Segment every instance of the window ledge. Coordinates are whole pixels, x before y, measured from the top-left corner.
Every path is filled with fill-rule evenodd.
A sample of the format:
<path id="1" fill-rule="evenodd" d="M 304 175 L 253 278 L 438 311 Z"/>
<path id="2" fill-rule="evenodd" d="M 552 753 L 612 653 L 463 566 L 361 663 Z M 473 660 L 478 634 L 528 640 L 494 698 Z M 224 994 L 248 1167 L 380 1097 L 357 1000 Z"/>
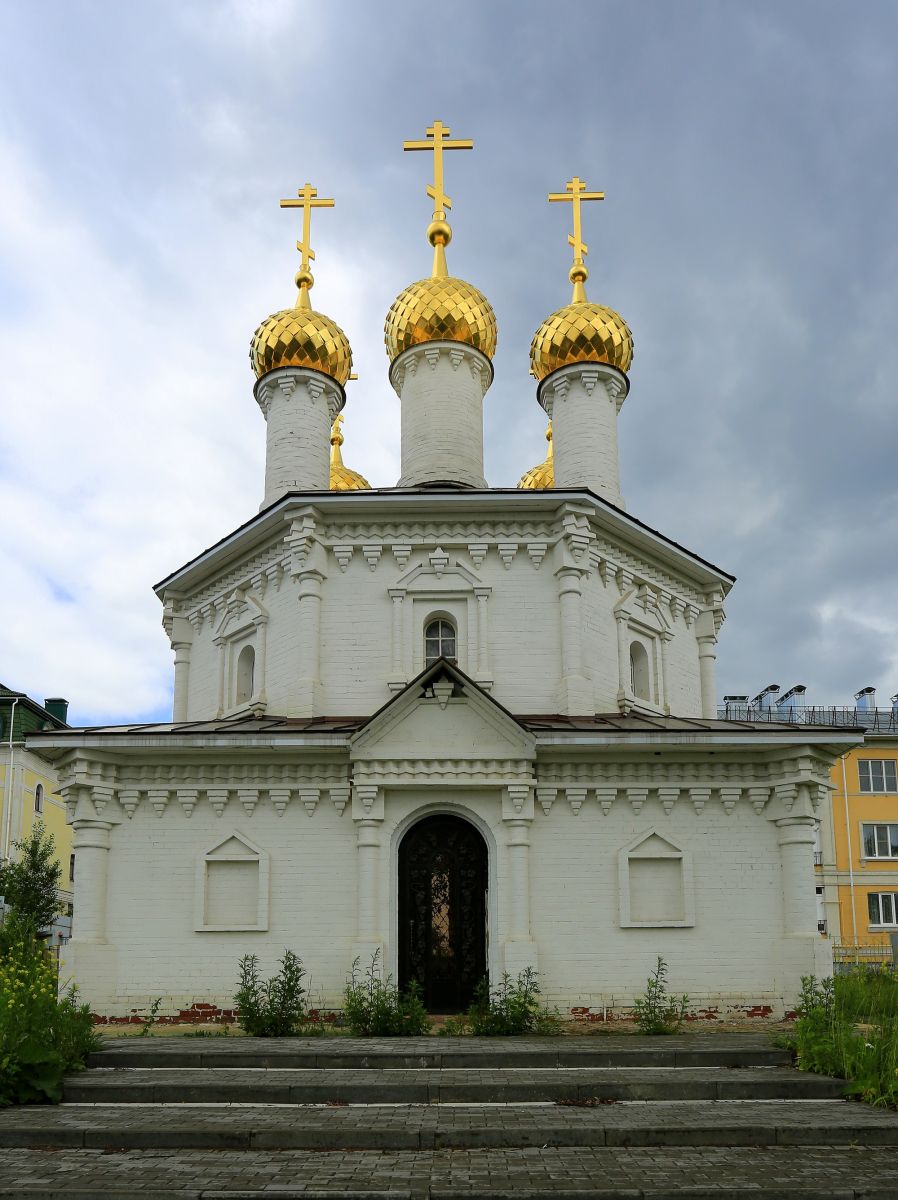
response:
<path id="1" fill-rule="evenodd" d="M 628 712 L 643 713 L 650 715 L 665 716 L 669 715 L 669 711 L 667 707 L 639 697 L 628 696 L 625 700 L 620 701 L 621 708 L 625 703 Z"/>
<path id="2" fill-rule="evenodd" d="M 238 925 L 234 924 L 216 925 L 211 925 L 205 924 L 196 926 L 194 932 L 200 933 L 205 932 L 268 932 L 268 925 Z"/>
<path id="3" fill-rule="evenodd" d="M 621 920 L 619 923 L 621 928 L 692 928 L 695 924 L 694 920 L 685 919 L 679 920 L 660 920 L 638 921 L 627 921 Z"/>
<path id="4" fill-rule="evenodd" d="M 264 715 L 267 707 L 267 701 L 263 698 L 258 698 L 248 702 L 223 710 L 219 715 L 219 719 L 226 719 Z"/>

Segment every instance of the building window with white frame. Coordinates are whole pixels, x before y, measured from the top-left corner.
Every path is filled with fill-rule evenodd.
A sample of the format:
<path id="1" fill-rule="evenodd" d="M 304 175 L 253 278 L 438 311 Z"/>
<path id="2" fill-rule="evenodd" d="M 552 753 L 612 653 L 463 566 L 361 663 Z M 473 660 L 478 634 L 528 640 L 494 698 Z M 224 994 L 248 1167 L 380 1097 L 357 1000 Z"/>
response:
<path id="1" fill-rule="evenodd" d="M 898 793 L 898 773 L 896 773 L 896 760 L 886 759 L 859 759 L 858 763 L 859 789 L 862 793 Z"/>
<path id="2" fill-rule="evenodd" d="M 34 797 L 34 811 L 39 814 L 44 812 L 44 790 L 42 784 L 38 783 L 35 788 Z"/>
<path id="3" fill-rule="evenodd" d="M 898 893 L 888 892 L 879 893 L 873 892 L 868 894 L 868 905 L 869 921 L 871 926 L 894 926 L 898 925 L 896 918 L 898 914 Z"/>
<path id="4" fill-rule="evenodd" d="M 898 858 L 898 824 L 874 823 L 863 823 L 862 830 L 864 857 L 869 859 L 884 858 Z"/>
<path id="5" fill-rule="evenodd" d="M 430 667 L 440 656 L 454 662 L 457 658 L 457 632 L 453 623 L 445 618 L 437 618 L 428 622 L 424 630 L 425 648 L 425 667 Z"/>

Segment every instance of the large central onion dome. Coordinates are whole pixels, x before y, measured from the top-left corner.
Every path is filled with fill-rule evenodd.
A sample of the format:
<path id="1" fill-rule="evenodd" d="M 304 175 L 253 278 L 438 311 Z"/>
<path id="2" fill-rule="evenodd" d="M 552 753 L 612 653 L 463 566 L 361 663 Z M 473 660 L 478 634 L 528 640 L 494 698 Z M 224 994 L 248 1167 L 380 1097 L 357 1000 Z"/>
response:
<path id="1" fill-rule="evenodd" d="M 392 304 L 385 321 L 385 346 L 391 362 L 412 346 L 434 341 L 460 342 L 472 346 L 490 359 L 494 355 L 497 341 L 497 323 L 492 307 L 484 295 L 470 283 L 448 275 L 444 249 L 451 237 L 450 226 L 443 220 L 434 220 L 428 228 L 428 237 L 434 247 L 434 267 L 432 277 L 415 282 L 403 290 Z"/>
<path id="2" fill-rule="evenodd" d="M 560 367 L 582 362 L 605 363 L 625 373 L 629 370 L 633 356 L 633 336 L 624 319 L 612 309 L 587 301 L 585 290 L 586 268 L 582 263 L 575 263 L 569 274 L 575 289 L 572 302 L 546 318 L 534 335 L 530 349 L 531 371 L 539 382 Z"/>
<path id="3" fill-rule="evenodd" d="M 250 357 L 253 370 L 259 378 L 271 371 L 285 367 L 299 367 L 314 370 L 327 375 L 343 386 L 350 376 L 352 365 L 352 352 L 346 335 L 333 320 L 311 308 L 308 292 L 314 281 L 309 270 L 300 270 L 295 278 L 299 291 L 296 306 L 272 314 L 256 329 L 251 342 Z"/>

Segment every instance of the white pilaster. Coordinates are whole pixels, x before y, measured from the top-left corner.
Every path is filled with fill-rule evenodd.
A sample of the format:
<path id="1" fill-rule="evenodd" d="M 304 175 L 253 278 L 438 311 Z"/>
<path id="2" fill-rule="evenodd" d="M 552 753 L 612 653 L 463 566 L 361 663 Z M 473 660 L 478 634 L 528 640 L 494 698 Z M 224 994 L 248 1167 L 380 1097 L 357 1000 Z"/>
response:
<path id="1" fill-rule="evenodd" d="M 564 567 L 556 572 L 561 620 L 561 660 L 562 674 L 559 693 L 559 706 L 562 713 L 583 715 L 594 711 L 594 701 L 591 688 L 583 665 L 581 591 L 582 572 L 577 568 Z"/>
<path id="2" fill-rule="evenodd" d="M 390 380 L 401 400 L 401 475 L 397 486 L 412 487 L 444 482 L 475 488 L 486 488 L 483 467 L 483 398 L 492 379 L 493 369 L 489 359 L 479 351 L 463 343 L 449 342 L 429 342 L 405 350 L 391 365 Z"/>
<path id="3" fill-rule="evenodd" d="M 343 389 L 330 377 L 317 371 L 294 367 L 287 367 L 271 371 L 257 382 L 254 393 L 267 422 L 265 495 L 262 507 L 266 507 L 290 490 L 307 491 L 328 491 L 330 478 L 330 431 L 333 420 L 346 403 Z"/>
<path id="4" fill-rule="evenodd" d="M 306 717 L 318 714 L 321 685 L 320 676 L 320 635 L 323 574 L 317 570 L 304 570 L 298 574 L 298 636 L 300 657 L 296 682 L 296 715 Z"/>
<path id="5" fill-rule="evenodd" d="M 700 684 L 702 704 L 702 715 L 704 719 L 715 719 L 717 714 L 716 685 L 716 637 L 707 635 L 697 637 L 700 674 Z"/>
<path id="6" fill-rule="evenodd" d="M 106 944 L 107 884 L 111 823 L 92 819 L 77 819 L 72 822 L 77 890 L 77 903 L 75 907 L 73 922 L 73 940 L 82 943 Z"/>
<path id="7" fill-rule="evenodd" d="M 817 936 L 816 898 L 814 888 L 814 856 L 817 821 L 813 817 L 799 815 L 775 820 L 781 860 L 783 884 L 783 911 L 784 931 L 785 937 L 804 936 Z"/>
<path id="8" fill-rule="evenodd" d="M 507 934 L 504 949 L 504 965 L 507 972 L 514 976 L 528 967 L 538 968 L 537 947 L 532 938 L 530 910 L 530 834 L 531 818 L 515 817 L 504 821 L 508 834 L 507 850 L 508 872 L 508 901 Z"/>
<path id="9" fill-rule="evenodd" d="M 489 662 L 489 643 L 488 602 L 491 589 L 487 588 L 474 588 L 477 605 L 477 622 L 478 646 L 477 677 L 479 682 L 483 683 L 488 681 L 490 671 Z"/>
<path id="10" fill-rule="evenodd" d="M 188 712 L 188 696 L 191 642 L 177 642 L 173 644 L 174 656 L 174 679 L 173 718 L 174 722 L 186 721 Z"/>
<path id="11" fill-rule="evenodd" d="M 381 951 L 380 965 L 383 970 L 383 941 L 381 923 L 379 878 L 381 869 L 381 830 L 383 822 L 383 795 L 380 789 L 372 785 L 353 786 L 353 817 L 356 828 L 357 858 L 357 900 L 356 937 L 353 947 L 353 957 L 361 960 L 359 965 L 364 971 L 377 950 Z"/>
<path id="12" fill-rule="evenodd" d="M 628 381 L 623 373 L 606 364 L 578 363 L 558 369 L 540 383 L 537 398 L 553 422 L 554 484 L 556 488 L 587 488 L 618 507 L 625 507 L 620 493 L 618 451 L 617 417 L 628 390 Z"/>

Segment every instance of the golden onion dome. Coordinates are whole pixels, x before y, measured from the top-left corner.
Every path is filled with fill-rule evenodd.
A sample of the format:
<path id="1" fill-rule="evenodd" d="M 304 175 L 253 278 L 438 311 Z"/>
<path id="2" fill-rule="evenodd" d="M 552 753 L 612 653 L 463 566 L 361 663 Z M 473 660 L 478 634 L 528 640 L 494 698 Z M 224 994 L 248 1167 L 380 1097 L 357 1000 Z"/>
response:
<path id="1" fill-rule="evenodd" d="M 403 290 L 392 304 L 385 321 L 385 346 L 391 362 L 412 346 L 434 341 L 448 341 L 468 344 L 490 358 L 494 355 L 497 341 L 497 325 L 494 312 L 488 300 L 477 288 L 465 281 L 448 275 L 444 248 L 451 237 L 451 229 L 445 221 L 435 219 L 428 229 L 428 236 L 434 248 L 433 276 L 413 283 Z"/>
<path id="2" fill-rule="evenodd" d="M 348 468 L 343 464 L 341 449 L 344 439 L 340 426 L 343 421 L 342 413 L 335 418 L 331 431 L 330 474 L 330 490 L 339 491 L 364 490 L 370 490 L 370 485 L 366 479 L 358 473 Z"/>
<path id="3" fill-rule="evenodd" d="M 554 469 L 552 431 L 552 425 L 550 421 L 545 437 L 548 443 L 547 455 L 545 461 L 525 472 L 518 484 L 518 488 L 538 490 L 554 488 Z"/>
<path id="4" fill-rule="evenodd" d="M 352 353 L 347 337 L 333 320 L 311 308 L 308 292 L 313 280 L 310 272 L 302 269 L 296 276 L 299 292 L 295 307 L 271 314 L 256 330 L 251 341 L 250 356 L 252 367 L 258 378 L 281 367 L 300 367 L 315 370 L 327 375 L 343 386 L 351 375 Z"/>
<path id="5" fill-rule="evenodd" d="M 541 380 L 561 367 L 580 362 L 606 363 L 625 373 L 629 370 L 633 356 L 633 336 L 624 319 L 612 309 L 584 300 L 573 302 L 549 316 L 535 333 L 530 347 L 531 369 L 537 380 Z"/>

